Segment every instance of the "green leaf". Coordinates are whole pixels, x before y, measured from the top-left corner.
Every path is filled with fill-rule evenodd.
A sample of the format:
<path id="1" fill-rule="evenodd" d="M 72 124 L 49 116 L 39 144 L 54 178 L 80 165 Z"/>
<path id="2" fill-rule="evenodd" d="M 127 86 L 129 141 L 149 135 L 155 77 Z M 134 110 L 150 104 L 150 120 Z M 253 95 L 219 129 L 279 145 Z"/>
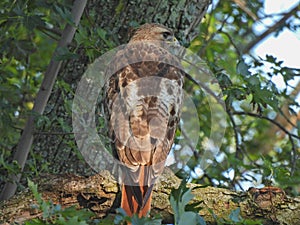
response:
<path id="1" fill-rule="evenodd" d="M 188 203 L 189 201 L 193 199 L 194 195 L 190 192 L 193 190 L 190 189 L 188 190 L 187 191 L 183 193 L 181 201 L 181 206 L 185 207 Z"/>
<path id="2" fill-rule="evenodd" d="M 42 16 L 38 15 L 28 15 L 30 16 L 25 16 L 23 20 L 24 25 L 28 30 L 32 30 L 36 28 L 38 26 L 45 26 L 45 22 L 42 18 Z"/>
<path id="3" fill-rule="evenodd" d="M 259 88 L 260 86 L 260 82 L 258 77 L 256 76 L 252 76 L 247 79 L 245 80 L 247 80 L 250 85 L 251 83 L 251 85 Z"/>
<path id="4" fill-rule="evenodd" d="M 79 220 L 79 216 L 75 216 L 71 218 L 67 219 L 69 220 L 64 220 L 66 221 L 62 224 L 69 225 L 69 224 L 76 225 L 87 225 L 89 224 L 84 221 L 81 221 L 81 217 Z"/>
<path id="5" fill-rule="evenodd" d="M 198 214 L 193 212 L 184 212 L 181 217 L 179 222 L 178 225 L 206 225 L 206 223 L 202 217 Z"/>
<path id="6" fill-rule="evenodd" d="M 97 30 L 96 31 L 99 36 L 105 43 L 110 49 L 114 47 L 114 43 L 107 37 L 107 31 L 101 28 L 97 28 Z"/>
<path id="7" fill-rule="evenodd" d="M 45 225 L 45 224 L 42 220 L 38 219 L 33 219 L 29 221 L 27 221 L 23 224 L 28 225 Z"/>
<path id="8" fill-rule="evenodd" d="M 229 214 L 229 219 L 234 222 L 236 222 L 236 223 L 241 221 L 240 210 L 240 208 L 238 208 L 236 209 L 231 211 L 230 216 Z"/>
<path id="9" fill-rule="evenodd" d="M 58 61 L 72 59 L 78 59 L 79 57 L 79 55 L 75 53 L 70 52 L 68 48 L 66 47 L 60 47 L 56 49 L 56 54 L 54 58 L 54 59 Z"/>
<path id="10" fill-rule="evenodd" d="M 201 207 L 199 202 L 194 202 L 196 203 L 190 203 L 186 205 L 185 210 L 188 211 L 198 212 L 202 209 L 204 208 L 202 207 Z"/>
<path id="11" fill-rule="evenodd" d="M 132 223 L 132 225 L 160 225 L 162 222 L 163 221 L 159 218 L 153 218 L 145 217 L 139 218 L 136 214 L 131 217 L 127 216 L 126 212 L 122 208 L 118 208 L 117 210 L 116 208 L 117 214 L 114 219 L 114 224 L 123 224 L 124 221 Z"/>
<path id="12" fill-rule="evenodd" d="M 192 190 L 187 188 L 186 185 L 186 181 L 187 180 L 183 179 L 178 189 L 172 189 L 170 196 L 170 203 L 172 208 L 174 212 L 175 222 L 176 225 L 178 225 L 182 219 L 182 217 L 186 211 L 185 212 L 187 204 L 192 200 L 194 196 L 191 192 Z"/>
<path id="13" fill-rule="evenodd" d="M 266 61 L 267 61 L 271 63 L 275 63 L 277 59 L 277 58 L 271 55 L 266 55 Z"/>
<path id="14" fill-rule="evenodd" d="M 132 216 L 131 221 L 132 225 L 161 225 L 162 221 L 160 218 L 153 219 L 148 217 L 145 217 L 139 218 L 138 215 L 133 215 L 133 218 Z"/>
<path id="15" fill-rule="evenodd" d="M 238 63 L 236 69 L 237 73 L 242 75 L 246 77 L 252 74 L 249 72 L 249 68 L 250 68 L 244 61 L 242 58 Z"/>
<path id="16" fill-rule="evenodd" d="M 184 212 L 181 216 L 179 221 L 178 224 L 179 225 L 185 225 L 187 224 L 196 225 L 196 220 L 195 213 L 191 212 Z"/>
<path id="17" fill-rule="evenodd" d="M 38 193 L 38 189 L 37 188 L 38 186 L 32 182 L 29 178 L 27 178 L 28 186 L 32 192 L 34 196 L 34 197 L 40 205 L 44 202 L 43 201 L 40 193 Z"/>
<path id="18" fill-rule="evenodd" d="M 76 26 L 71 15 L 71 12 L 66 9 L 67 8 L 62 8 L 55 4 L 54 7 L 58 13 L 66 22 L 72 26 L 76 27 L 74 26 Z"/>
<path id="19" fill-rule="evenodd" d="M 65 209 L 61 212 L 61 215 L 66 218 L 76 217 L 76 216 L 80 218 L 81 221 L 87 220 L 96 214 L 94 214 L 94 213 L 86 209 L 77 210 L 75 207 L 76 206 L 73 206 L 69 207 Z"/>
<path id="20" fill-rule="evenodd" d="M 217 75 L 217 78 L 219 83 L 222 88 L 227 88 L 231 86 L 232 86 L 232 82 L 228 75 L 224 73 L 221 73 Z"/>

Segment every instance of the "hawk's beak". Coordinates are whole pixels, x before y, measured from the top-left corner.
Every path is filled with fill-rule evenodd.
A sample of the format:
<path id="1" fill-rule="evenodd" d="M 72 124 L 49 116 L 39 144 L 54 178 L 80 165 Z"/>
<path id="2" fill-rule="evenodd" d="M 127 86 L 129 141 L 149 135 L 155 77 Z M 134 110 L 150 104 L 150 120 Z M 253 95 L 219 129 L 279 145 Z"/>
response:
<path id="1" fill-rule="evenodd" d="M 178 40 L 174 37 L 173 38 L 173 44 L 178 47 L 180 46 L 180 44 Z"/>

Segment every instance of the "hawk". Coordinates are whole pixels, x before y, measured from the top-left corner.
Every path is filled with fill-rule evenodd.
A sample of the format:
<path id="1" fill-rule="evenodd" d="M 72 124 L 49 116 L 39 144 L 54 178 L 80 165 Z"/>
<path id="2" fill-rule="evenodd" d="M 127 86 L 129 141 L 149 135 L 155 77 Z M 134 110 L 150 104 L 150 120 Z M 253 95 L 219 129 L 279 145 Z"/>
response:
<path id="1" fill-rule="evenodd" d="M 108 124 L 109 134 L 112 145 L 113 153 L 119 163 L 121 172 L 120 177 L 122 195 L 121 200 L 121 206 L 129 216 L 136 214 L 140 217 L 147 215 L 151 207 L 151 199 L 154 182 L 164 169 L 165 162 L 174 140 L 176 128 L 180 118 L 180 111 L 183 98 L 183 91 L 184 73 L 180 65 L 178 58 L 170 53 L 170 49 L 179 44 L 174 35 L 173 31 L 162 25 L 158 24 L 144 24 L 135 30 L 128 44 L 122 49 L 117 52 L 114 58 L 111 62 L 107 73 L 109 77 L 106 83 L 105 90 L 105 112 Z"/>

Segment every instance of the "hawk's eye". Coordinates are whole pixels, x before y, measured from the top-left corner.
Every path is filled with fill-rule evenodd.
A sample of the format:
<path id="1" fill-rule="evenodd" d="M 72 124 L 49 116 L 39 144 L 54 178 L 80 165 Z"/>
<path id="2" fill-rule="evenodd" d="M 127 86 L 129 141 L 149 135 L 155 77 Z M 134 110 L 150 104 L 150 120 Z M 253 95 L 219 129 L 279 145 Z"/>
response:
<path id="1" fill-rule="evenodd" d="M 169 32 L 167 31 L 165 32 L 162 33 L 162 34 L 164 38 L 165 39 L 171 38 L 169 37 L 173 35 Z"/>

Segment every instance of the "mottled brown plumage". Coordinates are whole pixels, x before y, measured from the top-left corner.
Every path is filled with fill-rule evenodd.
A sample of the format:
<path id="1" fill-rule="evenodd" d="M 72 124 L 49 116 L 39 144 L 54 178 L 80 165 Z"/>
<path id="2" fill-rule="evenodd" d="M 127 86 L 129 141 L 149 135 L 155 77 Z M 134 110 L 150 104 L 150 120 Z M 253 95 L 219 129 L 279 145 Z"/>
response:
<path id="1" fill-rule="evenodd" d="M 115 155 L 120 162 L 121 166 L 122 197 L 121 206 L 130 216 L 136 212 L 140 216 L 145 216 L 150 209 L 151 201 L 151 195 L 154 183 L 157 177 L 162 173 L 166 159 L 173 143 L 176 127 L 179 121 L 180 111 L 183 95 L 183 89 L 184 73 L 177 58 L 170 53 L 168 49 L 178 42 L 170 29 L 158 24 L 145 24 L 136 30 L 129 42 L 123 49 L 117 52 L 108 69 L 107 74 L 109 77 L 106 87 L 106 110 L 109 126 L 109 135 L 112 140 L 112 145 Z M 109 73 L 113 73 L 112 77 Z"/>

